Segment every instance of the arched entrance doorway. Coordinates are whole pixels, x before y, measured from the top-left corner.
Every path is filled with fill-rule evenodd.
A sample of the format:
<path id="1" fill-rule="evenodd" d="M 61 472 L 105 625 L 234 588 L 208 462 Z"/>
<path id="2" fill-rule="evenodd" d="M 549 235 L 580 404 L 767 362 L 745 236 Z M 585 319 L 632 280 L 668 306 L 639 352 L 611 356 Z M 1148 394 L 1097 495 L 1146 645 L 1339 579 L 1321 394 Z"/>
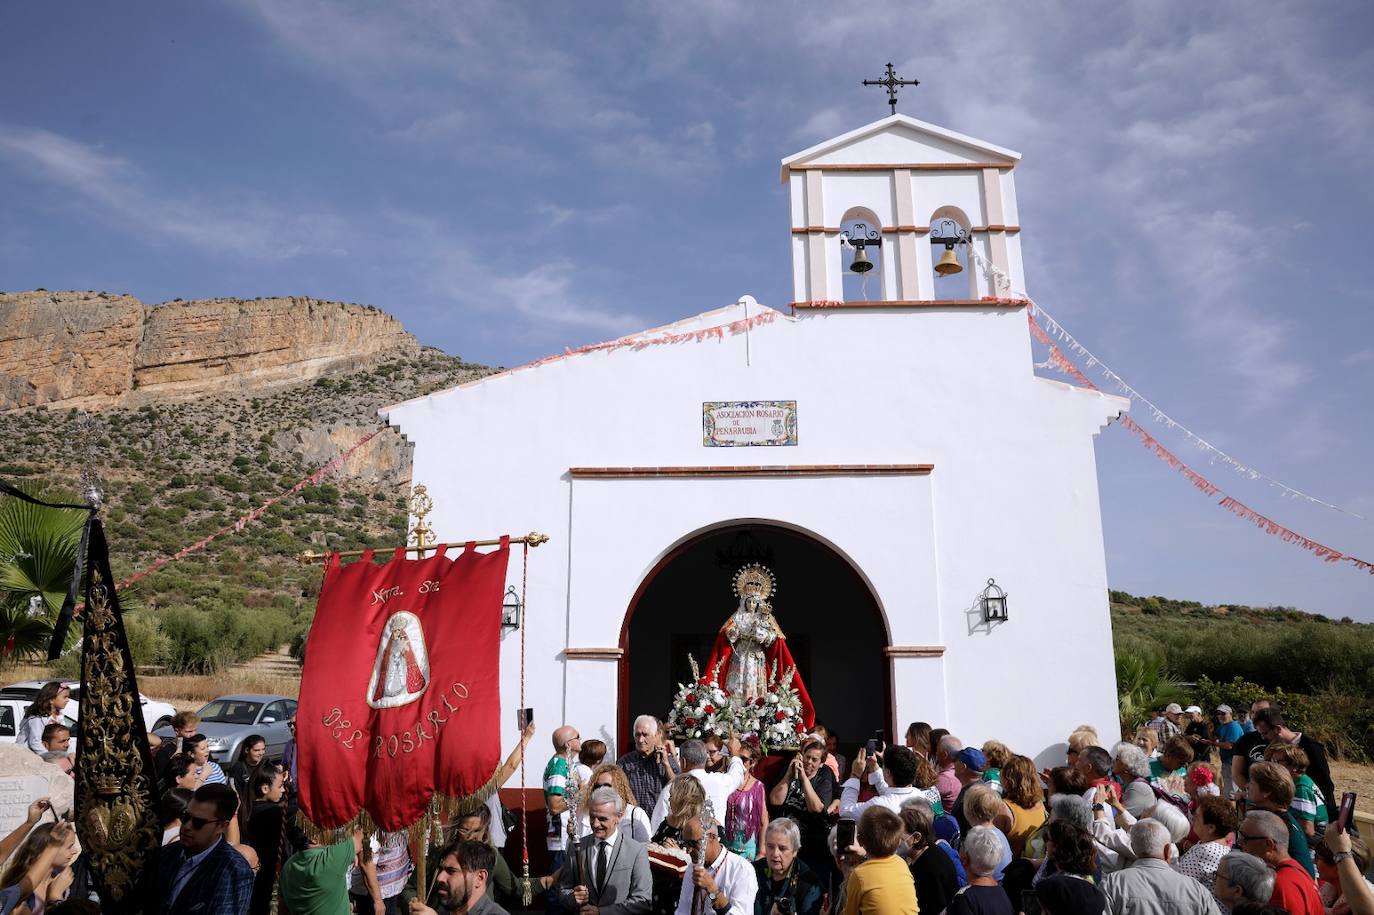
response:
<path id="1" fill-rule="evenodd" d="M 843 746 L 859 745 L 877 729 L 890 730 L 892 721 L 891 666 L 884 650 L 890 643 L 886 620 L 868 585 L 844 555 L 812 535 L 769 521 L 741 521 L 693 535 L 668 552 L 642 581 L 622 624 L 617 738 L 621 747 L 629 749 L 632 718 L 646 712 L 666 719 L 677 684 L 690 679 L 689 652 L 703 668 L 719 628 L 737 606 L 730 584 L 735 571 L 746 562 L 760 561 L 771 569 L 777 578 L 777 592 L 772 601 L 775 614 L 815 704 L 819 720 L 837 733 Z"/>

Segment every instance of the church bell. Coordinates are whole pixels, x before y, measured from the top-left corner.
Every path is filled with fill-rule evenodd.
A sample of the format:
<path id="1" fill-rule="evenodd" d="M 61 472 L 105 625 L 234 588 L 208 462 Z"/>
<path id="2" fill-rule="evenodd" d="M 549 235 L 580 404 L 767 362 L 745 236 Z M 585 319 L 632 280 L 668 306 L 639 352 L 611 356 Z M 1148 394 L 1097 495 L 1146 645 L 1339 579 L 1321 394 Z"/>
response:
<path id="1" fill-rule="evenodd" d="M 935 272 L 941 276 L 947 276 L 956 274 L 961 272 L 963 268 L 959 262 L 956 254 L 952 245 L 946 246 L 944 253 L 934 267 Z"/>
<path id="2" fill-rule="evenodd" d="M 865 247 L 857 244 L 851 266 L 851 272 L 859 274 L 865 273 L 873 269 L 873 263 L 867 258 Z"/>

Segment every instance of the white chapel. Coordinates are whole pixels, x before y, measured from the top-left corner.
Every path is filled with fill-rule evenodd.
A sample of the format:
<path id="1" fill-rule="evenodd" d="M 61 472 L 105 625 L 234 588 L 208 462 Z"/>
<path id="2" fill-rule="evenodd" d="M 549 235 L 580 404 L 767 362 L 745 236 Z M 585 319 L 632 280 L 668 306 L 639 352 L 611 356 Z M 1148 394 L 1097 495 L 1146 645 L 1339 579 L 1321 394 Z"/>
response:
<path id="1" fill-rule="evenodd" d="M 880 729 L 898 743 L 911 720 L 947 728 L 970 745 L 995 737 L 1044 764 L 1060 764 L 1065 735 L 1082 723 L 1114 736 L 1118 720 L 1094 437 L 1128 407 L 1124 399 L 1035 376 L 1025 303 L 1007 290 L 1025 290 L 1014 176 L 1019 153 L 896 113 L 782 160 L 781 181 L 789 187 L 794 302 L 768 305 L 745 296 L 731 305 L 385 408 L 383 415 L 414 444 L 414 482 L 426 484 L 436 506 L 429 520 L 440 541 L 538 530 L 552 539 L 529 554 L 524 618 L 526 705 L 534 707 L 543 755 L 549 730 L 564 722 L 624 753 L 636 714 L 667 716 L 677 683 L 689 677 L 688 653 L 704 664 L 717 631 L 736 606 L 730 580 L 742 563 L 760 562 L 777 577 L 772 606 L 821 720 L 850 748 Z M 521 681 L 521 630 L 504 632 L 501 666 L 505 750 L 513 747 Z M 982 600 L 992 579 L 1005 593 L 1005 619 L 989 619 Z M 521 590 L 521 552 L 514 547 L 508 582 Z"/>

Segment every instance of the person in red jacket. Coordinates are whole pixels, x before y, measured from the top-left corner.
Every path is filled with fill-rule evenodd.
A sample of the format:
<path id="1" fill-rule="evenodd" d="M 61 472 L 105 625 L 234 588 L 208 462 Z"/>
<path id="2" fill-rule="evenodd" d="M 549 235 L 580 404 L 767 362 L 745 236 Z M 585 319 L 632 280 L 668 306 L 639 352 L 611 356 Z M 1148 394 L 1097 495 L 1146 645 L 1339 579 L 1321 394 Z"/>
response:
<path id="1" fill-rule="evenodd" d="M 1314 881 L 1308 872 L 1288 854 L 1289 831 L 1287 823 L 1277 815 L 1266 811 L 1250 811 L 1237 832 L 1238 844 L 1242 850 L 1259 857 L 1275 871 L 1275 883 L 1270 905 L 1280 907 L 1292 915 L 1324 915 L 1324 910 Z"/>

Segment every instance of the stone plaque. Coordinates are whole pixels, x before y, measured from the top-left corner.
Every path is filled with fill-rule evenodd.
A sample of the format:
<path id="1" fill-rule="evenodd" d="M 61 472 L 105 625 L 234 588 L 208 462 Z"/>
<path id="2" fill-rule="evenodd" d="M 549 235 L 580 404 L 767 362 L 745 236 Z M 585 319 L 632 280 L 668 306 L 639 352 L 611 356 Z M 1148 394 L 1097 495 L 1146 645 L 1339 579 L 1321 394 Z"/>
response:
<path id="1" fill-rule="evenodd" d="M 780 446 L 796 446 L 798 442 L 796 401 L 743 401 L 739 402 L 704 402 L 703 407 L 703 445 L 709 447 Z"/>
<path id="2" fill-rule="evenodd" d="M 49 796 L 49 780 L 43 776 L 29 775 L 27 776 L 0 776 L 0 835 L 7 835 L 17 827 L 26 821 L 29 804 L 37 798 Z M 45 814 L 46 821 L 51 821 L 53 814 Z M 63 807 L 59 800 L 54 799 L 55 806 Z M 70 806 L 70 797 L 65 802 Z"/>

